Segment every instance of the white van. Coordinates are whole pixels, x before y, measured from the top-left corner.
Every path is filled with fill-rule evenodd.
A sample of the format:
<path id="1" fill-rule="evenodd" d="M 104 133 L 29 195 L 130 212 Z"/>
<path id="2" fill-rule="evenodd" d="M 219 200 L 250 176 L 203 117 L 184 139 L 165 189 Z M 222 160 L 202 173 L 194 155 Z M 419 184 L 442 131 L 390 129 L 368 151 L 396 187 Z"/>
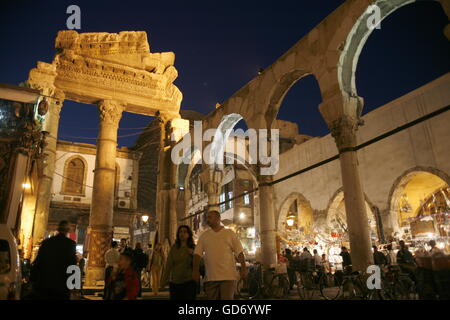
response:
<path id="1" fill-rule="evenodd" d="M 16 300 L 20 299 L 21 281 L 21 274 L 19 254 L 16 241 L 13 235 L 9 229 L 5 224 L 0 224 L 0 300 Z"/>

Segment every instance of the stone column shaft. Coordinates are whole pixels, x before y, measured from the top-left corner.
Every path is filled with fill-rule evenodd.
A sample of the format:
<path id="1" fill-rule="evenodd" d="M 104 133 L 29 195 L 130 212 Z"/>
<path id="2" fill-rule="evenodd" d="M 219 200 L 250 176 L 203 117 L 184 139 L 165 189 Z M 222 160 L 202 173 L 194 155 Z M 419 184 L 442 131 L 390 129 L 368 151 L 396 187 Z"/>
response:
<path id="1" fill-rule="evenodd" d="M 100 101 L 99 107 L 100 121 L 98 137 L 93 189 L 90 217 L 89 226 L 89 246 L 88 250 L 89 254 L 86 281 L 88 285 L 95 285 L 96 280 L 103 280 L 104 266 L 104 254 L 109 247 L 112 236 L 115 180 L 115 168 L 117 148 L 117 132 L 123 109 L 122 105 L 116 101 L 108 100 Z"/>
<path id="2" fill-rule="evenodd" d="M 371 241 L 363 189 L 359 173 L 358 164 L 357 153 L 354 148 L 356 145 L 356 132 L 358 125 L 358 120 L 348 116 L 342 116 L 332 124 L 330 129 L 335 140 L 340 153 L 339 160 L 340 158 L 341 171 L 344 194 L 344 199 L 350 244 L 351 257 L 354 270 L 365 271 L 368 265 L 373 264 L 373 256 L 371 250 Z"/>
<path id="3" fill-rule="evenodd" d="M 170 239 L 171 243 L 173 244 L 176 238 L 176 234 L 178 226 L 177 210 L 178 196 L 178 191 L 176 188 L 172 188 L 169 195 L 170 201 L 170 217 L 169 221 Z"/>
<path id="4" fill-rule="evenodd" d="M 44 123 L 43 130 L 49 133 L 46 139 L 46 145 L 43 151 L 46 157 L 44 161 L 45 165 L 43 169 L 43 175 L 40 179 L 38 188 L 38 192 L 36 204 L 36 211 L 33 229 L 33 246 L 38 245 L 40 241 L 44 238 L 47 229 L 49 210 L 52 194 L 52 185 L 55 169 L 56 151 L 60 114 L 62 106 L 62 100 L 55 100 L 51 99 L 49 105 L 49 109 Z"/>
<path id="5" fill-rule="evenodd" d="M 269 177 L 260 177 L 259 186 L 259 191 L 260 227 L 259 231 L 261 243 L 261 257 L 264 268 L 270 268 L 275 266 L 277 262 L 276 247 L 276 232 L 274 208 L 274 197 L 273 187 L 267 183 L 270 182 Z"/>
<path id="6" fill-rule="evenodd" d="M 205 167 L 201 173 L 200 178 L 205 188 L 208 199 L 208 211 L 213 211 L 211 210 L 220 211 L 218 206 L 220 195 L 219 184 L 222 178 L 222 171 L 216 169 L 212 167 Z"/>

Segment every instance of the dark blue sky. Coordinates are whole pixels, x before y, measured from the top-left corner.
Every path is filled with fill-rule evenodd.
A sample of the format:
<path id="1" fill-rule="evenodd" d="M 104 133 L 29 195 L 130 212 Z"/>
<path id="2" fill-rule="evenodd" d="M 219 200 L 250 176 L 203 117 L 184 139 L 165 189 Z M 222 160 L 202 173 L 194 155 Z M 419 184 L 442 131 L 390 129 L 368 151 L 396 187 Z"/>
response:
<path id="1" fill-rule="evenodd" d="M 29 70 L 35 66 L 38 60 L 51 62 L 54 55 L 54 40 L 58 30 L 66 29 L 66 8 L 73 3 L 80 6 L 82 15 L 80 32 L 118 32 L 126 30 L 147 30 L 151 52 L 174 51 L 176 55 L 175 65 L 179 72 L 179 77 L 175 83 L 185 95 L 181 107 L 207 113 L 214 109 L 215 103 L 224 101 L 256 75 L 260 68 L 266 68 L 344 1 L 340 0 L 314 1 L 206 1 L 202 0 L 188 1 L 113 1 L 22 1 L 0 1 L 0 38 L 2 45 L 0 52 L 0 82 L 17 84 L 27 79 Z M 359 95 L 365 98 L 366 104 L 364 112 L 372 110 L 450 71 L 450 42 L 446 40 L 442 31 L 448 20 L 439 4 L 422 2 L 404 7 L 383 21 L 381 30 L 377 30 L 372 34 L 363 50 L 357 70 L 357 84 Z M 321 102 L 319 89 L 313 77 L 308 77 L 297 83 L 288 93 L 279 113 L 279 118 L 297 122 L 302 133 L 313 135 L 322 135 L 328 132 L 316 106 Z M 66 102 L 63 109 L 60 127 L 60 137 L 69 140 L 94 143 L 97 132 L 98 116 L 95 106 Z M 137 132 L 149 122 L 150 118 L 126 113 L 121 122 L 119 145 L 132 145 L 137 136 L 128 136 Z M 70 137 L 89 137 L 93 139 L 78 139 Z"/>

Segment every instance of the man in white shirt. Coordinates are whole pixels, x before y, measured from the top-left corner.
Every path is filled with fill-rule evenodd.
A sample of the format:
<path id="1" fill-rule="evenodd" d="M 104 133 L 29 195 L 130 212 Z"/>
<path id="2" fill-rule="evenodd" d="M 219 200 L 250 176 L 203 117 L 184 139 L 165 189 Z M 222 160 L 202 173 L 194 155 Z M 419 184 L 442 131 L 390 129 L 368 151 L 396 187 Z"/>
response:
<path id="1" fill-rule="evenodd" d="M 205 283 L 205 291 L 208 299 L 213 300 L 232 300 L 234 297 L 235 288 L 237 280 L 236 267 L 236 257 L 241 265 L 240 274 L 242 278 L 247 278 L 247 270 L 245 262 L 245 258 L 242 245 L 236 234 L 232 230 L 224 228 L 221 224 L 220 213 L 217 211 L 210 211 L 207 215 L 207 223 L 210 229 L 204 232 L 200 237 L 194 252 L 193 273 L 193 279 L 199 281 L 200 276 L 199 269 L 200 262 L 202 255 L 204 258 L 206 272 Z"/>

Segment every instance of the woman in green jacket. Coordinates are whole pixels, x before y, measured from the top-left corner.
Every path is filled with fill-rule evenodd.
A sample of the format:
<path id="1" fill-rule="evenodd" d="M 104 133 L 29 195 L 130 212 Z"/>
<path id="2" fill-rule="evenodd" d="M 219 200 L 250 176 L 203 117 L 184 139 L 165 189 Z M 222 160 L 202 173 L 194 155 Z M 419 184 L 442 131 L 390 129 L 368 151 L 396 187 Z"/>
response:
<path id="1" fill-rule="evenodd" d="M 196 296 L 196 283 L 192 276 L 193 253 L 195 248 L 192 231 L 188 225 L 183 225 L 178 228 L 175 244 L 171 248 L 169 252 L 162 280 L 162 288 L 169 283 L 170 293 L 170 300 L 195 300 Z"/>

